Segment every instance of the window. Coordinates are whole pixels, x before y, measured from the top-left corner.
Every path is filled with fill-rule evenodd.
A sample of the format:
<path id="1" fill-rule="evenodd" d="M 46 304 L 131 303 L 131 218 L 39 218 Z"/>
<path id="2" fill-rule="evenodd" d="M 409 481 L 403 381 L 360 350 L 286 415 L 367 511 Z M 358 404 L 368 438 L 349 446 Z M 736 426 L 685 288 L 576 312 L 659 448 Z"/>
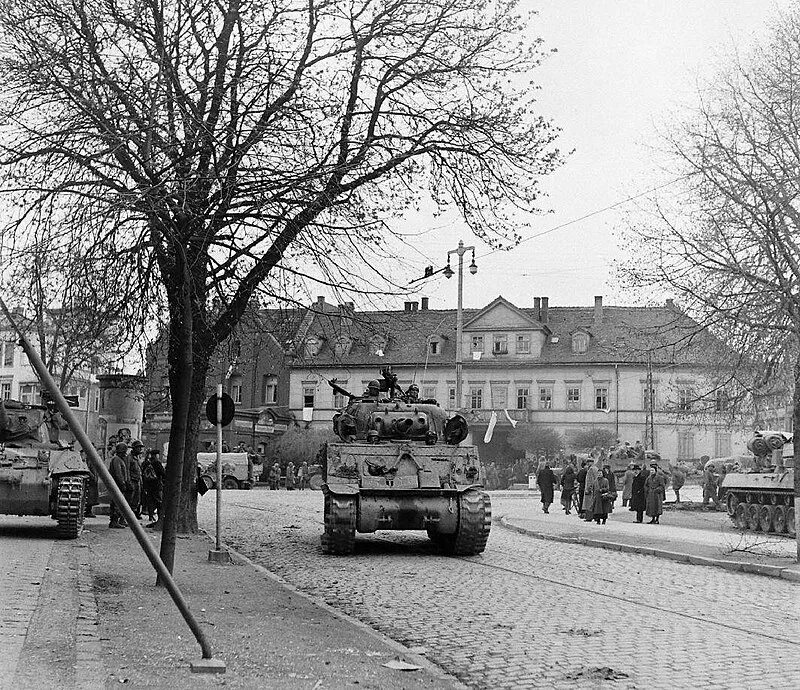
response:
<path id="1" fill-rule="evenodd" d="M 678 398 L 677 407 L 678 411 L 685 412 L 691 411 L 694 397 L 692 389 L 689 387 L 683 387 L 678 390 Z"/>
<path id="2" fill-rule="evenodd" d="M 482 388 L 478 387 L 470 388 L 470 407 L 473 409 L 482 409 L 483 407 Z"/>
<path id="3" fill-rule="evenodd" d="M 5 342 L 3 350 L 3 356 L 2 363 L 4 367 L 14 367 L 15 342 Z"/>
<path id="4" fill-rule="evenodd" d="M 273 375 L 264 375 L 262 379 L 262 402 L 265 404 L 273 404 L 277 403 L 277 377 Z"/>
<path id="5" fill-rule="evenodd" d="M 333 407 L 336 409 L 341 409 L 345 407 L 348 402 L 348 398 L 343 394 L 338 392 L 334 392 L 333 401 Z M 337 385 L 346 390 L 348 389 L 347 387 L 348 381 L 337 381 Z"/>
<path id="6" fill-rule="evenodd" d="M 448 405 L 450 409 L 456 409 L 456 388 L 451 386 L 448 390 Z"/>
<path id="7" fill-rule="evenodd" d="M 495 354 L 504 354 L 508 352 L 508 338 L 506 334 L 494 334 L 493 339 L 493 347 L 492 352 Z"/>
<path id="8" fill-rule="evenodd" d="M 421 395 L 422 399 L 436 399 L 436 386 L 423 386 L 421 391 Z"/>
<path id="9" fill-rule="evenodd" d="M 506 386 L 492 386 L 492 407 L 495 409 L 506 409 L 508 406 L 508 394 Z"/>
<path id="10" fill-rule="evenodd" d="M 517 409 L 528 409 L 529 393 L 529 388 L 517 388 Z"/>
<path id="11" fill-rule="evenodd" d="M 552 387 L 539 387 L 539 409 L 552 409 Z"/>
<path id="12" fill-rule="evenodd" d="M 580 395 L 581 391 L 580 387 L 574 386 L 567 386 L 567 409 L 575 410 L 580 408 Z"/>
<path id="13" fill-rule="evenodd" d="M 471 352 L 483 352 L 484 348 L 484 339 L 483 335 L 473 335 L 471 338 Z"/>
<path id="14" fill-rule="evenodd" d="M 0 385 L 0 399 L 5 400 L 10 399 L 11 395 L 11 382 L 2 382 Z"/>
<path id="15" fill-rule="evenodd" d="M 715 439 L 715 457 L 725 457 L 731 455 L 731 434 L 727 432 L 717 432 Z"/>
<path id="16" fill-rule="evenodd" d="M 645 386 L 642 389 L 642 409 L 645 410 L 651 409 L 655 409 L 656 405 L 656 392 L 654 388 L 652 389 Z"/>
<path id="17" fill-rule="evenodd" d="M 429 340 L 429 354 L 440 354 L 440 342 L 437 340 Z"/>
<path id="18" fill-rule="evenodd" d="M 727 393 L 724 389 L 721 389 L 716 392 L 715 401 L 715 412 L 722 412 L 727 410 L 729 406 L 729 397 Z"/>
<path id="19" fill-rule="evenodd" d="M 516 342 L 516 354 L 530 354 L 531 350 L 531 339 L 529 334 L 521 334 L 517 335 Z"/>
<path id="20" fill-rule="evenodd" d="M 242 384 L 235 384 L 231 386 L 231 397 L 235 404 L 241 404 L 242 400 Z"/>
<path id="21" fill-rule="evenodd" d="M 341 335 L 336 338 L 334 345 L 334 352 L 337 357 L 340 357 L 346 355 L 350 352 L 351 344 L 351 340 L 349 336 L 345 335 Z"/>
<path id="22" fill-rule="evenodd" d="M 19 393 L 20 401 L 24 404 L 38 404 L 40 400 L 39 384 L 31 383 L 26 384 L 21 384 L 19 388 Z"/>
<path id="23" fill-rule="evenodd" d="M 596 387 L 595 390 L 595 409 L 600 410 L 608 410 L 608 388 L 604 387 Z"/>
<path id="24" fill-rule="evenodd" d="M 315 386 L 303 386 L 303 408 L 313 408 L 315 401 Z"/>
<path id="25" fill-rule="evenodd" d="M 93 408 L 95 412 L 98 412 L 100 408 L 100 391 L 95 389 L 94 394 L 94 408 Z"/>
<path id="26" fill-rule="evenodd" d="M 572 352 L 578 354 L 586 353 L 588 349 L 589 337 L 587 333 L 579 332 L 572 335 Z"/>
<path id="27" fill-rule="evenodd" d="M 694 459 L 694 434 L 690 432 L 678 432 L 678 460 L 685 460 Z"/>

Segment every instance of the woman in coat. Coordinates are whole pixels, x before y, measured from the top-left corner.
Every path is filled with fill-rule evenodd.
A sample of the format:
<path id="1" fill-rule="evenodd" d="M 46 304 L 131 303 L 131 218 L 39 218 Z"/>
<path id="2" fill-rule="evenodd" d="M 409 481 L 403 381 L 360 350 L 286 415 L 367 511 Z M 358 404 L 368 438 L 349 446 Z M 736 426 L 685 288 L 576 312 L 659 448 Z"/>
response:
<path id="1" fill-rule="evenodd" d="M 562 476 L 560 484 L 562 489 L 561 498 L 561 503 L 567 515 L 571 514 L 570 508 L 571 508 L 572 497 L 575 490 L 576 480 L 576 474 L 573 466 L 570 462 L 566 467 Z"/>
<path id="2" fill-rule="evenodd" d="M 605 524 L 609 513 L 613 504 L 613 500 L 611 497 L 609 480 L 605 474 L 601 473 L 597 477 L 593 497 L 594 501 L 592 511 L 594 521 L 598 524 Z"/>
<path id="3" fill-rule="evenodd" d="M 663 511 L 663 501 L 665 496 L 666 484 L 666 480 L 663 474 L 659 471 L 656 463 L 651 464 L 650 474 L 645 481 L 646 497 L 646 513 L 651 519 L 648 524 L 659 524 L 659 517 Z"/>
<path id="4" fill-rule="evenodd" d="M 549 513 L 549 507 L 552 503 L 554 498 L 554 488 L 557 483 L 557 478 L 549 466 L 549 463 L 545 462 L 543 467 L 537 472 L 537 484 L 541 493 L 541 501 L 543 505 L 543 513 Z"/>
<path id="5" fill-rule="evenodd" d="M 585 487 L 583 500 L 584 520 L 588 522 L 593 521 L 594 496 L 596 488 L 597 479 L 599 474 L 599 468 L 593 460 L 588 466 L 585 481 Z"/>
<path id="6" fill-rule="evenodd" d="M 631 499 L 632 493 L 633 480 L 636 473 L 634 469 L 634 464 L 630 463 L 627 470 L 625 471 L 623 483 L 622 506 L 626 507 Z"/>
<path id="7" fill-rule="evenodd" d="M 632 488 L 630 505 L 632 510 L 636 512 L 636 522 L 643 523 L 643 517 L 646 507 L 646 489 L 645 484 L 649 476 L 649 472 L 646 467 L 639 467 L 639 465 L 634 465 L 635 475 L 632 482 Z"/>

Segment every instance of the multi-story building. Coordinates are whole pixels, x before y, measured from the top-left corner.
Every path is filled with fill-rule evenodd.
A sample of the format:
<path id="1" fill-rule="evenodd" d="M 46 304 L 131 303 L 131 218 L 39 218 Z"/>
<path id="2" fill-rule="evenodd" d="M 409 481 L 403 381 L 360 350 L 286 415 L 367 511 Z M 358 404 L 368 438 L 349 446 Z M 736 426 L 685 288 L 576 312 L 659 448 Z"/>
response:
<path id="1" fill-rule="evenodd" d="M 326 383 L 330 379 L 357 395 L 388 365 L 398 376 L 400 386 L 418 383 L 422 398 L 436 398 L 443 407 L 466 415 L 483 456 L 495 459 L 520 456 L 504 443 L 513 423 L 529 423 L 553 428 L 563 437 L 566 449 L 577 432 L 604 428 L 617 439 L 656 448 L 666 458 L 681 460 L 745 453 L 746 430 L 724 417 L 725 395 L 707 393 L 709 374 L 720 343 L 668 301 L 663 307 L 607 307 L 599 296 L 592 307 L 550 307 L 548 297 L 535 298 L 533 308 L 520 308 L 500 296 L 481 309 L 464 309 L 462 399 L 456 400 L 455 360 L 456 346 L 456 310 L 428 310 L 428 301 L 406 303 L 404 311 L 355 312 L 352 305 L 328 306 L 321 297 L 308 312 L 295 338 L 295 356 L 289 363 L 289 409 L 312 425 L 329 425 L 334 414 L 346 401 Z M 498 419 L 491 442 L 483 447 L 483 437 L 493 411 Z"/>

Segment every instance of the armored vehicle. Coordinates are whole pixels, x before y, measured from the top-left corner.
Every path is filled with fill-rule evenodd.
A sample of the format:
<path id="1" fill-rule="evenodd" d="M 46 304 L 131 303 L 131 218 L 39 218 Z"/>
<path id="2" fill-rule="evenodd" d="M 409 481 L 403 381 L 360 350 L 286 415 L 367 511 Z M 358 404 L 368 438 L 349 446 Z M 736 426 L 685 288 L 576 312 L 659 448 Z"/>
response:
<path id="1" fill-rule="evenodd" d="M 725 492 L 728 514 L 738 529 L 789 534 L 794 537 L 796 530 L 794 500 L 794 467 L 788 467 L 794 461 L 783 457 L 784 447 L 792 441 L 791 436 L 782 432 L 766 431 L 757 431 L 748 443 L 748 448 L 754 455 L 754 467 L 746 472 L 729 472 L 723 481 L 722 487 Z"/>
<path id="2" fill-rule="evenodd" d="M 59 443 L 59 431 L 66 427 L 56 411 L 48 406 L 23 404 L 16 401 L 0 401 L 0 514 L 19 515 L 50 516 L 58 522 L 58 533 L 61 538 L 77 538 L 82 531 L 89 469 L 79 453 Z"/>
<path id="3" fill-rule="evenodd" d="M 434 399 L 419 400 L 417 387 L 412 384 L 406 393 L 399 389 L 395 375 L 384 369 L 383 379 L 371 381 L 363 396 L 354 396 L 330 381 L 335 391 L 350 398 L 346 407 L 333 418 L 334 431 L 342 441 L 323 446 L 324 533 L 322 537 L 323 552 L 331 554 L 351 554 L 355 547 L 355 532 L 369 533 L 378 530 L 426 530 L 430 538 L 442 551 L 454 555 L 474 555 L 484 551 L 491 527 L 491 507 L 489 495 L 483 491 L 484 477 L 477 450 L 474 446 L 459 446 L 469 433 L 466 420 L 457 414 L 449 418 Z"/>

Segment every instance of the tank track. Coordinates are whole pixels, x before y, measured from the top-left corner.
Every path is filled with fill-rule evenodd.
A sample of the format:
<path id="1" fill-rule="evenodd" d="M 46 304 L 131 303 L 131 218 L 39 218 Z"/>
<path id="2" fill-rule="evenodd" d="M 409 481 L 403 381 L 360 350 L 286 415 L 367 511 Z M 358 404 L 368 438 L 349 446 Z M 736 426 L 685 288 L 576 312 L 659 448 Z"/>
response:
<path id="1" fill-rule="evenodd" d="M 324 532 L 321 538 L 323 553 L 335 555 L 349 555 L 353 553 L 355 548 L 356 516 L 356 496 L 335 496 L 326 492 L 324 503 Z"/>
<path id="2" fill-rule="evenodd" d="M 729 492 L 727 499 L 727 506 L 729 517 L 738 530 L 758 531 L 771 533 L 786 534 L 792 537 L 796 536 L 795 511 L 793 504 L 793 496 L 766 496 L 741 492 Z"/>
<path id="3" fill-rule="evenodd" d="M 55 517 L 58 523 L 58 537 L 64 539 L 75 539 L 81 534 L 84 522 L 86 477 L 77 475 L 68 475 L 57 477 L 56 512 Z"/>
<path id="4" fill-rule="evenodd" d="M 487 493 L 473 489 L 466 491 L 459 496 L 459 519 L 458 528 L 455 534 L 441 534 L 429 530 L 428 534 L 432 541 L 447 554 L 457 556 L 471 556 L 479 554 L 485 550 L 491 527 L 491 499 Z"/>

